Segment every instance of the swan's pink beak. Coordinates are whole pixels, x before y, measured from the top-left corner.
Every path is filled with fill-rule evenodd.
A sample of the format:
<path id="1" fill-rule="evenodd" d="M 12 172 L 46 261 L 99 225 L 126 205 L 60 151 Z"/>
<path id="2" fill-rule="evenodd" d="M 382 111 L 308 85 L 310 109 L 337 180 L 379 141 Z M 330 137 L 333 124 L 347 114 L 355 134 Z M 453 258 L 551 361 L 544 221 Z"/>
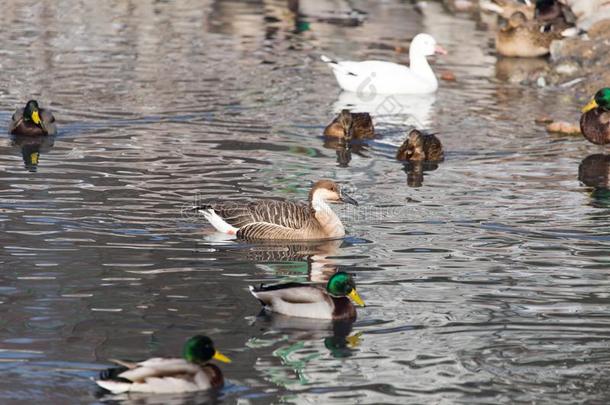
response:
<path id="1" fill-rule="evenodd" d="M 435 54 L 443 55 L 447 55 L 448 52 L 441 46 L 440 45 L 436 45 L 435 48 Z"/>

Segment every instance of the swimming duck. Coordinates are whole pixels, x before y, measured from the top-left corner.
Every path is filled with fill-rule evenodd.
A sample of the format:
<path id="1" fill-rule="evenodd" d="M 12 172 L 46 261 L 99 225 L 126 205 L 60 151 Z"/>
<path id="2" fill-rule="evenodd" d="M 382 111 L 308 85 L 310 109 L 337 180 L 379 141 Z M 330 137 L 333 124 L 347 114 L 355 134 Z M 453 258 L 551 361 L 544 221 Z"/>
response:
<path id="1" fill-rule="evenodd" d="M 326 286 L 326 290 L 312 285 L 296 283 L 285 283 L 266 286 L 262 285 L 258 288 L 252 286 L 248 287 L 255 298 L 256 297 L 267 310 L 289 316 L 322 319 L 352 319 L 356 317 L 356 310 L 350 299 L 360 306 L 365 307 L 364 302 L 358 294 L 352 277 L 344 272 L 336 272 L 329 280 Z"/>
<path id="2" fill-rule="evenodd" d="M 398 150 L 396 157 L 398 160 L 405 161 L 442 161 L 444 158 L 444 152 L 440 140 L 433 134 L 425 134 L 414 128 L 409 134 Z"/>
<path id="3" fill-rule="evenodd" d="M 266 200 L 261 200 L 245 203 L 220 202 L 200 205 L 193 208 L 204 215 L 206 219 L 217 231 L 242 238 L 249 239 L 304 240 L 336 239 L 345 236 L 345 229 L 338 216 L 333 212 L 328 203 L 340 202 L 358 205 L 356 201 L 343 192 L 339 185 L 330 180 L 320 180 L 315 183 L 310 191 L 307 205 L 288 201 Z"/>
<path id="4" fill-rule="evenodd" d="M 370 114 L 365 112 L 361 113 L 351 113 L 348 109 L 343 109 L 339 115 L 325 128 L 324 135 L 329 137 L 344 138 L 348 140 L 355 139 L 364 139 L 373 138 L 375 134 L 372 120 Z"/>
<path id="5" fill-rule="evenodd" d="M 511 16 L 506 25 L 497 32 L 495 42 L 497 51 L 500 55 L 514 57 L 531 57 L 542 56 L 548 54 L 550 45 L 553 40 L 562 38 L 561 33 L 554 31 L 550 24 L 546 24 L 533 20 L 527 21 L 526 16 L 520 12 L 516 12 Z"/>
<path id="6" fill-rule="evenodd" d="M 13 135 L 30 136 L 38 136 L 55 135 L 57 132 L 54 115 L 49 110 L 40 108 L 36 100 L 29 100 L 24 108 L 17 109 L 13 115 L 9 127 L 9 133 Z"/>
<path id="7" fill-rule="evenodd" d="M 580 120 L 580 126 L 583 136 L 589 141 L 595 144 L 602 145 L 610 143 L 610 88 L 602 88 L 596 93 L 594 97 L 582 110 L 582 114 Z"/>
<path id="8" fill-rule="evenodd" d="M 437 44 L 435 39 L 429 34 L 420 33 L 412 40 L 409 51 L 410 67 L 394 63 L 374 60 L 361 62 L 347 61 L 337 61 L 325 56 L 321 56 L 322 61 L 328 64 L 332 70 L 340 87 L 347 91 L 362 93 L 389 94 L 418 94 L 435 92 L 438 87 L 438 81 L 426 58 L 435 54 L 446 54 L 445 50 Z"/>
<path id="9" fill-rule="evenodd" d="M 95 381 L 99 386 L 115 394 L 127 392 L 166 393 L 175 393 L 199 391 L 221 388 L 224 384 L 224 379 L 221 371 L 216 365 L 206 363 L 212 359 L 227 363 L 232 360 L 215 350 L 212 340 L 206 336 L 198 335 L 188 339 L 183 348 L 183 358 L 153 358 L 137 363 L 119 360 L 111 360 L 121 366 L 108 369 L 100 373 L 99 379 Z"/>

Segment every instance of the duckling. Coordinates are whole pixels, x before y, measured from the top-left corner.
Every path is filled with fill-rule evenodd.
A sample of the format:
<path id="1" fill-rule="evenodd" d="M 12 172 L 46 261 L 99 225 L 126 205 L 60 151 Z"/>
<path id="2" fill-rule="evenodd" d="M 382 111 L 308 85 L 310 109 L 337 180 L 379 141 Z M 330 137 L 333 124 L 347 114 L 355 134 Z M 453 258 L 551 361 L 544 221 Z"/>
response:
<path id="1" fill-rule="evenodd" d="M 296 283 L 286 283 L 266 286 L 262 285 L 258 288 L 251 286 L 249 288 L 253 296 L 259 300 L 266 310 L 289 316 L 320 319 L 356 319 L 356 310 L 350 299 L 360 306 L 365 307 L 364 302 L 358 294 L 352 277 L 344 272 L 337 272 L 329 279 L 325 290 L 312 285 Z"/>
<path id="2" fill-rule="evenodd" d="M 374 138 L 374 128 L 371 116 L 367 113 L 351 113 L 348 109 L 343 109 L 339 115 L 325 128 L 324 135 L 329 137 L 344 138 L 348 140 L 355 139 L 367 139 Z"/>
<path id="3" fill-rule="evenodd" d="M 545 24 L 534 20 L 527 21 L 526 16 L 520 12 L 516 12 L 509 19 L 507 25 L 498 31 L 495 39 L 496 49 L 499 54 L 504 56 L 519 57 L 531 57 L 542 56 L 548 54 L 550 45 L 553 40 L 562 38 L 561 33 L 553 30 L 551 24 Z"/>
<path id="4" fill-rule="evenodd" d="M 594 144 L 603 145 L 610 143 L 610 88 L 603 88 L 596 92 L 594 97 L 587 105 L 583 107 L 580 122 L 581 132 L 586 139 Z"/>
<path id="5" fill-rule="evenodd" d="M 444 152 L 440 140 L 433 134 L 425 134 L 416 129 L 413 129 L 398 150 L 396 157 L 398 160 L 405 161 L 440 161 L 444 160 Z"/>
<path id="6" fill-rule="evenodd" d="M 229 358 L 215 350 L 212 340 L 208 336 L 197 335 L 186 341 L 183 350 L 183 358 L 153 358 L 137 363 L 119 360 L 111 360 L 121 366 L 108 369 L 100 373 L 99 379 L 95 381 L 99 386 L 115 394 L 130 392 L 141 392 L 162 394 L 167 393 L 176 393 L 200 391 L 220 388 L 225 384 L 221 370 L 216 365 L 206 363 L 212 359 L 227 363 L 232 362 Z"/>
<path id="7" fill-rule="evenodd" d="M 9 133 L 13 135 L 31 136 L 56 135 L 57 131 L 54 115 L 49 110 L 40 108 L 36 100 L 29 100 L 24 108 L 17 109 L 13 116 L 9 125 Z"/>

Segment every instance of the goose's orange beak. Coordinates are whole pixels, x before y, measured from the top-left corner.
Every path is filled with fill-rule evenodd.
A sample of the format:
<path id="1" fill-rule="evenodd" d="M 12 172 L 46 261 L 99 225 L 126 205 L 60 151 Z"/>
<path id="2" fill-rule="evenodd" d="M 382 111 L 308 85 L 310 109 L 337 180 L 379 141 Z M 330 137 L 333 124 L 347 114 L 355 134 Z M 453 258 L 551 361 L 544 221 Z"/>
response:
<path id="1" fill-rule="evenodd" d="M 448 53 L 442 46 L 438 45 L 436 45 L 435 48 L 435 54 L 443 55 L 447 55 Z"/>

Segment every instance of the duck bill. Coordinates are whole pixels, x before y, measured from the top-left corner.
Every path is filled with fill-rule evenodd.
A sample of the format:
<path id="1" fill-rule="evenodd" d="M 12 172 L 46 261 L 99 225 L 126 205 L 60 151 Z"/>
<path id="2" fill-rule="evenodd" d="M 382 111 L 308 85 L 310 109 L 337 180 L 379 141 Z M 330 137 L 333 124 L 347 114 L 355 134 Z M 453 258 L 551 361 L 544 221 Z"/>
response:
<path id="1" fill-rule="evenodd" d="M 348 297 L 361 307 L 365 307 L 365 303 L 364 302 L 357 292 L 356 289 L 352 289 L 352 290 L 348 295 Z"/>
<path id="2" fill-rule="evenodd" d="M 446 55 L 448 54 L 447 50 L 442 47 L 443 46 L 437 45 L 435 47 L 435 54 L 442 55 Z"/>
<path id="3" fill-rule="evenodd" d="M 40 125 L 41 124 L 41 120 L 38 111 L 33 111 L 31 115 L 32 119 L 32 120 L 36 125 Z"/>
<path id="4" fill-rule="evenodd" d="M 217 351 L 216 350 L 213 356 L 213 359 L 226 363 L 231 363 L 231 359 L 221 353 Z"/>
<path id="5" fill-rule="evenodd" d="M 344 203 L 352 204 L 353 205 L 358 206 L 358 202 L 348 195 L 342 192 L 340 198 L 340 200 Z"/>
<path id="6" fill-rule="evenodd" d="M 583 107 L 581 111 L 584 113 L 585 113 L 598 107 L 598 105 L 594 98 L 588 104 Z"/>
<path id="7" fill-rule="evenodd" d="M 38 164 L 39 160 L 39 152 L 35 152 L 31 154 L 30 157 L 31 164 L 36 165 Z"/>

